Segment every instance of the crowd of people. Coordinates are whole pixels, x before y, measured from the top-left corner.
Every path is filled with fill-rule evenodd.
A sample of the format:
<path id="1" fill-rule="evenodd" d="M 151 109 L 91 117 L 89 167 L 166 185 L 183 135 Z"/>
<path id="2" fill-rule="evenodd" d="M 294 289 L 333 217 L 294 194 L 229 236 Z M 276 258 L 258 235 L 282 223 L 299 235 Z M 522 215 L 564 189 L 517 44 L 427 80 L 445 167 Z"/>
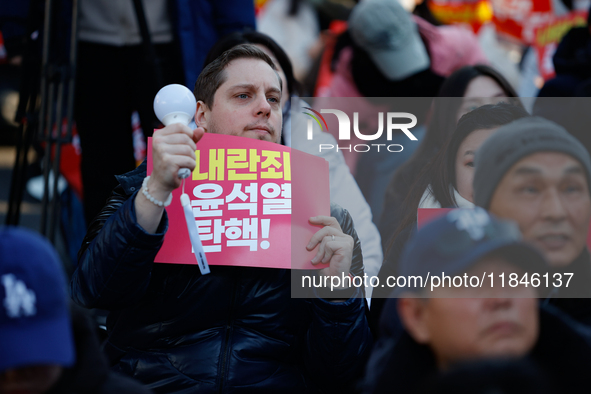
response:
<path id="1" fill-rule="evenodd" d="M 360 124 L 372 132 L 378 127 L 373 116 L 384 108 L 378 98 L 428 98 L 428 107 L 418 116 L 417 143 L 404 146 L 403 153 L 370 154 L 318 149 L 319 144 L 338 145 L 338 127 L 313 128 L 314 139 L 305 136 L 308 119 L 302 112 L 314 104 L 313 93 L 301 79 L 315 71 L 314 60 L 293 62 L 289 40 L 255 31 L 254 3 L 216 2 L 147 1 L 135 24 L 132 4 L 114 9 L 101 1 L 81 1 L 77 120 L 83 144 L 82 168 L 88 226 L 73 274 L 68 279 L 54 247 L 37 233 L 17 227 L 0 227 L 0 393 L 465 393 L 588 393 L 588 371 L 591 366 L 591 258 L 587 245 L 591 220 L 591 159 L 583 125 L 586 100 L 523 102 L 509 80 L 492 66 L 474 34 L 458 26 L 439 26 L 423 5 L 413 13 L 394 0 L 362 0 L 348 15 L 348 24 L 325 56 L 333 75 L 320 95 L 334 100 L 334 108 L 352 109 L 348 98 L 355 97 Z M 325 159 L 329 164 L 330 215 L 308 218 L 317 229 L 307 245 L 291 245 L 319 253 L 310 263 L 327 263 L 322 269 L 302 271 L 284 269 L 214 265 L 206 276 L 197 265 L 154 263 L 170 227 L 167 209 L 173 191 L 181 187 L 178 169 L 196 167 L 196 152 L 205 133 L 242 137 L 287 146 Z M 146 159 L 134 169 L 129 116 L 135 105 L 142 110 L 142 126 L 155 123 L 144 101 L 152 101 L 155 80 L 180 81 L 192 87 L 197 103 L 193 128 L 176 122 L 152 131 L 151 173 Z M 543 96 L 567 87 L 569 96 L 584 95 L 588 88 L 588 70 L 579 66 L 588 50 L 590 25 L 567 35 L 556 53 L 557 77 L 541 90 Z M 102 118 L 100 102 L 118 80 L 143 89 L 121 99 L 117 117 Z M 303 274 L 352 280 L 338 287 L 310 287 L 307 298 L 292 297 L 292 289 Z M 307 2 L 274 0 L 273 12 L 286 11 L 294 26 L 309 17 L 312 8 Z M 146 47 L 145 20 L 151 28 L 147 43 L 169 62 L 134 74 Z M 355 285 L 354 279 L 370 276 L 382 286 Z M 438 209 L 438 216 L 423 222 L 420 212 Z M 108 312 L 104 333 L 94 317 Z M 198 15 L 206 25 L 188 26 L 186 21 Z M 265 31 L 282 30 L 267 18 Z M 117 144 L 113 159 L 103 153 Z M 110 165 L 98 167 L 96 163 L 106 159 Z"/>

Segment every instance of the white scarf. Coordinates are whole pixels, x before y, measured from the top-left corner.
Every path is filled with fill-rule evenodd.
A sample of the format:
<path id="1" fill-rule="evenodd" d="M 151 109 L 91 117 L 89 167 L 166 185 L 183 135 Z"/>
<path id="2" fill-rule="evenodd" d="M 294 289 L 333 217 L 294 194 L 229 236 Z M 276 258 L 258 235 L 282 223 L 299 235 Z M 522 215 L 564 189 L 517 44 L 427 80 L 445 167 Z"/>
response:
<path id="1" fill-rule="evenodd" d="M 420 201 L 419 208 L 442 208 L 440 202 L 436 200 L 432 192 L 431 185 L 429 185 L 423 194 Z M 474 208 L 474 204 L 461 196 L 455 188 L 452 188 L 453 190 L 455 200 L 458 208 Z"/>

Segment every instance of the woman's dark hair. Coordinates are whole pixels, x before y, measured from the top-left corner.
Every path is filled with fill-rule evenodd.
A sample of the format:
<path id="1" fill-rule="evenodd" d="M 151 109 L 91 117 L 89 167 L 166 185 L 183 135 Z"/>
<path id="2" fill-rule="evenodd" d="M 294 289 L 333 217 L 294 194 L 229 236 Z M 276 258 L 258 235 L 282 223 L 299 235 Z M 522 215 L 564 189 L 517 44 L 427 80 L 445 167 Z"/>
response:
<path id="1" fill-rule="evenodd" d="M 433 114 L 423 141 L 417 150 L 415 156 L 420 152 L 433 152 L 433 147 L 440 148 L 449 135 L 453 132 L 456 124 L 456 117 L 463 100 L 456 100 L 436 99 L 433 106 Z M 485 65 L 464 66 L 450 75 L 443 83 L 438 93 L 438 98 L 457 97 L 463 97 L 469 85 L 475 78 L 483 76 L 492 78 L 504 92 L 506 97 L 513 98 L 518 97 L 517 93 L 505 78 L 492 67 Z M 518 100 L 508 100 L 515 105 L 522 105 Z"/>
<path id="2" fill-rule="evenodd" d="M 264 46 L 270 50 L 277 60 L 286 77 L 288 90 L 290 95 L 300 95 L 300 86 L 293 73 L 293 68 L 288 56 L 286 53 L 272 38 L 265 34 L 250 30 L 243 30 L 245 31 L 231 33 L 218 40 L 210 50 L 207 55 L 204 63 L 204 67 L 220 56 L 224 52 L 231 48 L 241 44 L 259 44 Z"/>
<path id="3" fill-rule="evenodd" d="M 528 112 L 523 107 L 502 103 L 494 105 L 484 105 L 462 116 L 459 121 L 454 133 L 448 139 L 433 162 L 426 170 L 432 174 L 430 182 L 434 197 L 441 203 L 442 207 L 453 207 L 458 205 L 449 187 L 451 185 L 457 189 L 455 169 L 455 164 L 457 153 L 462 142 L 474 131 L 484 129 L 491 129 L 504 125 L 521 118 L 529 116 Z"/>
<path id="4" fill-rule="evenodd" d="M 443 147 L 431 162 L 422 168 L 411 187 L 401 208 L 404 213 L 404 216 L 393 235 L 393 239 L 406 228 L 416 222 L 418 208 L 422 197 L 426 189 L 430 186 L 434 198 L 444 207 L 456 207 L 457 203 L 450 186 L 456 187 L 455 161 L 458 150 L 462 142 L 473 132 L 477 130 L 496 128 L 521 118 L 529 116 L 528 112 L 521 106 L 517 106 L 505 103 L 500 103 L 493 105 L 484 105 L 462 116 L 457 125 L 453 134 L 449 136 Z"/>
<path id="5" fill-rule="evenodd" d="M 301 2 L 301 0 L 290 0 L 289 8 L 288 12 L 288 16 L 290 16 L 292 17 L 297 15 L 300 8 Z"/>
<path id="6" fill-rule="evenodd" d="M 428 123 L 425 134 L 419 146 L 410 159 L 400 166 L 394 174 L 387 187 L 382 216 L 380 220 L 380 229 L 384 247 L 388 246 L 385 240 L 390 238 L 387 234 L 395 229 L 390 222 L 398 222 L 407 213 L 401 211 L 399 206 L 406 197 L 408 189 L 412 184 L 420 172 L 437 154 L 443 146 L 447 138 L 455 130 L 458 111 L 462 104 L 462 99 L 470 82 L 479 76 L 487 76 L 496 81 L 508 97 L 505 101 L 517 106 L 523 106 L 517 98 L 517 94 L 504 77 L 492 68 L 486 65 L 464 66 L 450 75 L 441 86 L 438 95 L 434 100 L 432 107 L 432 114 Z"/>

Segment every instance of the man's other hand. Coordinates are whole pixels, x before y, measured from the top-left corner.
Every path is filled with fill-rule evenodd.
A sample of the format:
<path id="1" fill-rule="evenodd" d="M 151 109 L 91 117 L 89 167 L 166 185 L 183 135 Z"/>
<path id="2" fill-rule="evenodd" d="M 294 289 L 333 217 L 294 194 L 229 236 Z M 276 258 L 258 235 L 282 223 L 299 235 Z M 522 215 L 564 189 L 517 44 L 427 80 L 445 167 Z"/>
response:
<path id="1" fill-rule="evenodd" d="M 318 246 L 318 250 L 316 256 L 310 261 L 315 265 L 321 263 L 329 263 L 329 266 L 320 270 L 318 274 L 326 276 L 348 276 L 351 268 L 354 241 L 352 237 L 343 233 L 338 221 L 334 217 L 324 216 L 317 216 L 309 219 L 309 222 L 314 225 L 325 226 L 313 235 L 307 247 L 310 252 Z"/>

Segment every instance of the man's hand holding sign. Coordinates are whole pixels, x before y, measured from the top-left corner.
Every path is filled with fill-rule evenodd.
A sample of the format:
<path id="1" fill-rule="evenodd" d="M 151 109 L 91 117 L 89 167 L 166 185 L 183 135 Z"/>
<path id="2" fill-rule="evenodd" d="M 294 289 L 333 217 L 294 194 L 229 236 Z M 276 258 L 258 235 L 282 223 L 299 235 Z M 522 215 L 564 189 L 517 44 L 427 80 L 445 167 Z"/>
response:
<path id="1" fill-rule="evenodd" d="M 318 275 L 326 277 L 333 287 L 338 291 L 348 289 L 350 284 L 346 283 L 343 279 L 350 275 L 354 243 L 353 238 L 349 235 L 343 233 L 341 227 L 338 222 L 334 217 L 324 216 L 316 216 L 309 219 L 311 224 L 324 226 L 321 230 L 317 231 L 312 237 L 306 248 L 312 252 L 317 247 L 317 255 L 310 261 L 315 265 L 328 263 L 329 266 L 318 271 Z M 345 294 L 341 294 L 342 298 L 332 300 L 332 302 L 341 302 L 346 300 Z M 333 278 L 338 278 L 338 285 L 334 287 Z"/>
<path id="2" fill-rule="evenodd" d="M 321 263 L 329 263 L 329 266 L 320 270 L 318 274 L 331 277 L 334 276 L 342 277 L 342 275 L 348 276 L 350 272 L 354 242 L 351 236 L 343 233 L 339 224 L 335 218 L 326 216 L 318 216 L 310 218 L 310 224 L 325 226 L 314 235 L 307 246 L 307 250 L 313 250 L 318 246 L 317 253 L 315 257 L 311 260 L 312 264 L 317 265 Z"/>
<path id="3" fill-rule="evenodd" d="M 324 276 L 349 275 L 354 240 L 344 233 L 335 218 L 326 216 L 328 205 L 327 164 L 322 160 L 282 146 L 261 141 L 207 134 L 204 138 L 200 128 L 193 132 L 198 144 L 187 134 L 188 128 L 177 124 L 156 131 L 150 143 L 153 147 L 148 159 L 148 172 L 159 187 L 169 193 L 174 191 L 173 203 L 167 208 L 170 227 L 156 262 L 194 264 L 178 202 L 180 181 L 175 174 L 177 170 L 184 167 L 192 170 L 192 177 L 187 179 L 186 192 L 190 194 L 196 222 L 209 262 L 213 265 L 235 265 L 276 268 L 322 269 L 318 273 Z M 249 156 L 257 158 L 255 172 L 247 173 L 247 169 L 230 170 L 242 158 L 247 166 Z M 272 157 L 280 168 L 263 168 Z M 245 221 L 254 226 L 249 236 L 247 227 L 239 226 Z M 291 182 L 294 177 L 307 180 L 305 185 Z M 232 199 L 242 193 L 244 200 Z M 219 195 L 209 198 L 218 189 Z M 163 194 L 159 198 L 168 198 L 168 194 Z M 298 260 L 291 263 L 289 256 Z M 155 174 L 157 164 L 160 174 Z M 302 251 L 291 250 L 290 239 L 294 249 Z M 267 240 L 267 246 L 261 240 Z M 250 249 L 244 247 L 250 243 Z"/>
<path id="4" fill-rule="evenodd" d="M 231 195 L 242 192 L 242 186 L 247 190 L 257 188 L 261 182 L 266 182 L 260 190 L 262 197 L 269 197 L 270 191 L 279 187 L 283 190 L 281 197 L 287 191 L 286 209 L 277 212 L 291 212 L 291 183 L 274 184 L 269 182 L 282 177 L 284 181 L 291 181 L 291 154 L 286 148 L 283 152 L 274 152 L 264 145 L 259 149 L 261 155 L 255 153 L 256 144 L 249 141 L 250 149 L 239 149 L 240 143 L 233 149 L 225 149 L 228 145 L 222 140 L 216 143 L 206 144 L 203 149 L 198 149 L 197 143 L 205 133 L 203 126 L 193 130 L 184 125 L 189 119 L 188 110 L 180 111 L 174 108 L 190 97 L 194 109 L 195 104 L 189 90 L 179 85 L 171 85 L 162 89 L 156 97 L 154 104 L 155 112 L 167 127 L 155 131 L 151 144 L 148 166 L 149 177 L 144 189 L 146 198 L 136 200 L 137 222 L 151 232 L 157 231 L 162 215 L 162 206 L 167 207 L 172 200 L 172 192 L 181 185 L 179 169 L 187 169 L 193 172 L 192 180 L 201 180 L 201 191 L 223 190 L 223 185 L 211 181 L 230 180 L 258 180 L 259 183 L 234 183 Z M 326 226 L 314 235 L 308 244 L 308 250 L 313 251 L 318 244 L 317 256 L 311 259 L 313 267 L 329 265 L 319 273 L 324 276 L 334 276 L 349 275 L 353 245 L 353 239 L 343 233 L 336 219 L 326 216 L 309 218 L 309 223 L 315 226 L 321 225 Z M 256 218 L 257 208 L 263 208 L 263 214 L 273 213 L 270 206 L 257 206 L 257 197 L 255 196 L 254 216 L 252 210 L 252 204 L 236 204 L 239 205 L 251 205 L 250 218 L 238 218 L 235 212 L 230 212 L 231 217 L 225 216 L 226 221 L 204 221 L 199 219 L 214 216 L 197 208 L 186 208 L 187 223 L 191 232 L 195 223 L 198 232 L 204 233 L 203 223 L 217 225 L 225 237 L 232 240 L 226 243 L 226 247 L 232 242 L 236 245 L 236 232 L 246 233 L 246 224 L 254 226 L 244 238 L 250 238 L 240 245 L 250 244 L 250 252 L 257 251 L 256 241 L 260 229 L 264 234 L 263 224 L 269 230 L 271 219 Z M 248 122 L 242 135 L 252 138 L 253 123 L 259 124 L 258 129 L 272 131 L 262 138 L 257 134 L 258 139 L 274 140 L 278 137 L 277 128 L 271 124 L 270 117 L 265 121 Z M 207 106 L 199 102 L 196 120 L 207 125 L 211 116 L 207 114 Z M 245 220 L 243 228 L 234 227 L 231 234 L 223 233 L 229 222 L 236 226 L 239 220 Z M 164 244 L 173 242 L 176 250 L 184 248 L 178 241 L 178 237 L 169 235 Z M 249 170 L 257 172 L 257 164 L 259 174 L 247 174 L 241 169 L 248 165 L 247 162 L 237 164 L 238 160 L 245 160 L 248 152 Z M 190 263 L 186 260 L 176 260 L 176 256 L 168 256 L 159 261 L 170 263 Z M 259 266 L 286 268 L 284 264 L 264 263 Z M 191 204 L 193 207 L 201 203 L 196 200 L 190 201 L 187 194 L 185 205 Z M 242 256 L 238 265 L 257 266 L 257 258 L 251 258 L 255 264 L 244 264 Z M 235 265 L 223 252 L 225 265 Z M 271 243 L 265 241 L 259 245 L 264 249 L 268 249 Z M 274 104 L 266 103 L 261 108 L 272 109 Z M 274 252 L 276 257 L 284 260 L 285 254 Z M 229 210 L 237 210 L 237 205 L 227 204 Z M 194 192 L 194 197 L 211 194 Z M 229 203 L 231 197 L 226 193 L 224 202 Z M 168 213 L 173 218 L 177 213 L 174 209 Z M 196 183 L 189 183 L 189 189 L 196 187 Z M 211 131 L 220 132 L 215 124 Z M 201 157 L 206 158 L 205 163 L 199 161 Z M 176 222 L 172 219 L 171 224 L 176 227 Z M 203 237 L 209 240 L 210 233 Z M 265 203 L 274 201 L 266 198 Z M 299 247 L 297 240 L 293 246 Z M 193 253 L 197 254 L 193 243 Z M 172 97 L 173 92 L 179 97 Z M 295 263 L 297 268 L 302 263 Z M 254 230 L 254 238 L 250 232 Z M 238 104 L 242 105 L 242 98 Z M 165 111 L 160 107 L 167 107 Z M 280 162 L 281 155 L 284 162 Z"/>

